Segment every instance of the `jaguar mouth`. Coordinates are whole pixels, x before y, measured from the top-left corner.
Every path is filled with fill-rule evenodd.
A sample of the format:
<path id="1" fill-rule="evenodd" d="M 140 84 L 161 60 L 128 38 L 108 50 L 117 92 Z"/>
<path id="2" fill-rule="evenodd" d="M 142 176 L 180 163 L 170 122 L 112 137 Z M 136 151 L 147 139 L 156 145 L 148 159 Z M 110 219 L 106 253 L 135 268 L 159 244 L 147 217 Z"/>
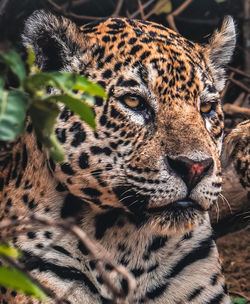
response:
<path id="1" fill-rule="evenodd" d="M 190 199 L 182 199 L 163 206 L 155 207 L 149 207 L 147 210 L 147 214 L 150 221 L 152 227 L 159 233 L 168 234 L 182 232 L 180 233 L 191 231 L 195 227 L 201 223 L 204 215 L 204 209 L 197 202 Z"/>
<path id="2" fill-rule="evenodd" d="M 147 211 L 150 213 L 160 213 L 164 212 L 179 213 L 184 213 L 191 212 L 204 211 L 204 210 L 200 204 L 199 204 L 195 201 L 188 198 L 180 200 L 179 200 L 163 206 L 147 208 L 149 209 Z"/>

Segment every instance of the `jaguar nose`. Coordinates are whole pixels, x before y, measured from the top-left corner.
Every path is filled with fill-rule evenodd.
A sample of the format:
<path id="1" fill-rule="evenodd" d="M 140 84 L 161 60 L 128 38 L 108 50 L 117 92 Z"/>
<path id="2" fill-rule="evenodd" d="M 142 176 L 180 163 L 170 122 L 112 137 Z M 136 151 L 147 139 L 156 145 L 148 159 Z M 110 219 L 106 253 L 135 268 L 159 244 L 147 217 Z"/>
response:
<path id="1" fill-rule="evenodd" d="M 181 156 L 176 158 L 167 157 L 167 160 L 168 164 L 173 171 L 182 178 L 185 183 L 187 187 L 189 192 L 201 181 L 201 179 L 211 171 L 213 167 L 213 162 L 212 158 L 208 158 L 204 160 L 198 161 L 194 161 L 186 157 Z"/>

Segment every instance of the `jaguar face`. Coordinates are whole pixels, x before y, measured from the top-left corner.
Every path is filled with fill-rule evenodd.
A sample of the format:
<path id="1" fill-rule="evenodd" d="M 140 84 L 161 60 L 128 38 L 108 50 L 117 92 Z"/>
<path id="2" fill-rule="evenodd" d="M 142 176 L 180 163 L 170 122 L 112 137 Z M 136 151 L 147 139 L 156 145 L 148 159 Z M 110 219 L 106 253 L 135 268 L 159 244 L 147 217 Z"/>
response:
<path id="1" fill-rule="evenodd" d="M 73 70 L 88 77 L 103 86 L 108 94 L 108 98 L 104 100 L 97 98 L 93 109 L 96 115 L 97 128 L 96 132 L 65 108 L 59 118 L 56 130 L 57 135 L 63 146 L 68 161 L 57 166 L 54 173 L 61 185 L 71 193 L 88 203 L 95 212 L 107 212 L 115 208 L 132 216 L 137 223 L 150 225 L 159 232 L 166 233 L 188 230 L 202 221 L 204 214 L 216 200 L 221 188 L 221 178 L 219 157 L 223 132 L 223 114 L 221 109 L 220 92 L 224 85 L 224 66 L 229 60 L 232 54 L 235 42 L 234 24 L 231 18 L 225 19 L 220 32 L 216 32 L 210 42 L 206 47 L 195 44 L 166 28 L 153 23 L 123 19 L 113 19 L 84 26 L 80 30 L 67 19 L 62 18 L 60 26 L 63 37 L 50 38 L 49 52 L 45 42 L 39 46 L 40 34 L 27 29 L 25 38 L 26 44 L 32 44 L 37 50 L 37 64 L 45 70 Z M 54 67 L 50 57 L 57 54 L 57 59 Z M 45 25 L 47 20 L 41 20 Z"/>

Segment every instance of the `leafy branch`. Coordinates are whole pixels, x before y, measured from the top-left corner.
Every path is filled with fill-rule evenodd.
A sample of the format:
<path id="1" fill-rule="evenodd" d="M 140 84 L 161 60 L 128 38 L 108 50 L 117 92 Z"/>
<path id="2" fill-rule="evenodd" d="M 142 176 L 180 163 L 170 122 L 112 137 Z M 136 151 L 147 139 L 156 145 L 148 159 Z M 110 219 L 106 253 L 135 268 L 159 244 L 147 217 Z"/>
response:
<path id="1" fill-rule="evenodd" d="M 26 116 L 29 115 L 39 141 L 49 150 L 50 154 L 54 161 L 60 162 L 64 160 L 64 156 L 62 148 L 55 135 L 54 128 L 57 118 L 60 112 L 60 103 L 66 106 L 94 129 L 96 126 L 94 113 L 91 107 L 94 103 L 93 95 L 104 98 L 108 97 L 102 87 L 92 82 L 86 78 L 75 73 L 67 72 L 40 72 L 38 68 L 34 66 L 35 55 L 29 46 L 27 63 L 29 67 L 29 71 L 27 74 L 25 66 L 20 56 L 16 51 L 10 50 L 8 53 L 0 54 L 0 60 L 4 65 L 4 73 L 0 75 L 0 140 L 5 141 L 11 141 L 24 132 Z M 5 89 L 8 70 L 15 74 L 19 82 L 19 87 L 15 88 Z M 55 89 L 56 94 L 48 94 L 48 87 Z"/>

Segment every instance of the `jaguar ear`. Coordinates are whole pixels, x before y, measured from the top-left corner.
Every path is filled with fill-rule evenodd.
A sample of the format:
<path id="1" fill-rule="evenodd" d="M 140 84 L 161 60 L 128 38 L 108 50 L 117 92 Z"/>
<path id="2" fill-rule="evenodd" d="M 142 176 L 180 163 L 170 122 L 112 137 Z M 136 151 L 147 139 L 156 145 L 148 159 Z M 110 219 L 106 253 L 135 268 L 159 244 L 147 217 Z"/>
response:
<path id="1" fill-rule="evenodd" d="M 22 34 L 23 44 L 26 46 L 31 45 L 35 53 L 36 59 L 35 61 L 37 66 L 44 71 L 53 71 L 73 69 L 78 62 L 81 48 L 81 41 L 80 36 L 82 36 L 75 24 L 68 19 L 60 16 L 56 16 L 43 10 L 39 10 L 34 12 L 25 22 L 23 36 Z"/>
<path id="2" fill-rule="evenodd" d="M 221 29 L 215 31 L 211 39 L 209 44 L 206 48 L 208 55 L 209 59 L 212 64 L 214 71 L 216 85 L 219 91 L 221 91 L 225 84 L 225 67 L 229 62 L 233 54 L 236 42 L 236 31 L 234 22 L 232 16 L 226 16 L 223 21 Z"/>

